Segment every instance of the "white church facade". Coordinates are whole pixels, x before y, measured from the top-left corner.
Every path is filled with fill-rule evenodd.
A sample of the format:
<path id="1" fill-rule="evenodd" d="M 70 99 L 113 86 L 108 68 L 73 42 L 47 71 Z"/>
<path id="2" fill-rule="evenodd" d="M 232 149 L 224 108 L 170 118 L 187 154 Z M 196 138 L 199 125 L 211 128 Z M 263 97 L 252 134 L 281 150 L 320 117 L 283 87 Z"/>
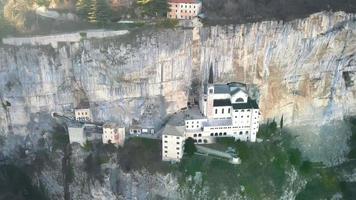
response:
<path id="1" fill-rule="evenodd" d="M 181 132 L 182 137 L 186 139 L 190 137 L 193 138 L 196 144 L 205 144 L 214 143 L 216 138 L 221 137 L 232 137 L 236 140 L 255 142 L 257 138 L 257 134 L 259 127 L 260 116 L 261 116 L 257 102 L 249 97 L 247 88 L 245 84 L 235 82 L 226 84 L 213 84 L 210 79 L 208 84 L 204 85 L 202 93 L 199 102 L 199 106 L 201 117 L 194 117 L 186 118 L 184 122 L 184 127 Z M 163 131 L 162 138 L 162 160 L 178 161 L 181 157 L 181 152 L 179 157 L 173 152 L 178 148 L 182 151 L 184 142 L 180 142 L 181 146 L 173 148 L 166 147 L 165 143 L 168 144 L 175 141 L 166 141 L 167 139 L 176 137 L 168 137 L 173 134 L 168 131 Z M 172 153 L 168 151 L 172 149 Z M 177 135 L 176 130 L 174 135 Z"/>

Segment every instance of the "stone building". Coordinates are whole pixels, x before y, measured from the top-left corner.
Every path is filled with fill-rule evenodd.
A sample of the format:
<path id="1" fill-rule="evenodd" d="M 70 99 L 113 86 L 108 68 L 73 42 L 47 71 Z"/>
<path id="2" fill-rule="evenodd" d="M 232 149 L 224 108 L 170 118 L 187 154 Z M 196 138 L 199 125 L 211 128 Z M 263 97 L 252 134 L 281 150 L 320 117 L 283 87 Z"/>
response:
<path id="1" fill-rule="evenodd" d="M 103 125 L 103 133 L 102 140 L 104 144 L 110 143 L 115 144 L 119 144 L 117 145 L 123 146 L 125 141 L 125 127 L 122 127 L 114 123 L 107 123 Z"/>
<path id="2" fill-rule="evenodd" d="M 167 18 L 174 19 L 192 19 L 197 16 L 200 12 L 202 7 L 202 3 L 198 0 L 169 0 L 168 2 L 170 11 L 168 12 L 167 13 Z"/>
<path id="3" fill-rule="evenodd" d="M 87 102 L 81 102 L 75 109 L 75 118 L 77 121 L 84 122 L 93 122 L 93 117 L 91 112 L 89 103 Z"/>

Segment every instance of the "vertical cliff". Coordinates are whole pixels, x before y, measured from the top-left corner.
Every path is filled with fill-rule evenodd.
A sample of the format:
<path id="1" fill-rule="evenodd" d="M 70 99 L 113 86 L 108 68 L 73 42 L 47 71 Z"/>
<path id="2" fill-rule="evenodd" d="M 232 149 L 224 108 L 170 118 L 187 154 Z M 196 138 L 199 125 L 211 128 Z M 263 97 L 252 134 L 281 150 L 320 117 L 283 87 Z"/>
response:
<path id="1" fill-rule="evenodd" d="M 27 134 L 43 127 L 41 120 L 47 120 L 51 111 L 68 113 L 83 99 L 89 99 L 96 120 L 118 120 L 130 124 L 134 118 L 144 123 L 152 123 L 159 124 L 166 115 L 186 106 L 189 92 L 197 96 L 200 83 L 206 79 L 208 66 L 213 65 L 216 80 L 221 82 L 239 81 L 248 83 L 258 97 L 264 119 L 277 117 L 284 115 L 287 124 L 318 123 L 356 113 L 355 101 L 356 87 L 354 83 L 356 66 L 355 15 L 340 13 L 317 13 L 308 18 L 287 22 L 269 21 L 242 25 L 206 27 L 193 30 L 174 30 L 134 32 L 128 35 L 104 39 L 83 40 L 79 42 L 63 42 L 55 48 L 48 46 L 4 46 L 0 48 L 0 93 L 2 103 L 0 115 L 1 128 L 4 133 L 11 132 Z"/>
<path id="2" fill-rule="evenodd" d="M 310 123 L 314 124 L 356 113 L 355 100 L 356 88 L 354 83 L 356 78 L 356 35 L 355 31 L 356 23 L 354 14 L 338 13 L 321 13 L 315 14 L 305 19 L 292 21 L 287 23 L 274 21 L 249 24 L 237 26 L 215 27 L 202 29 L 201 66 L 206 78 L 208 67 L 213 64 L 216 78 L 221 82 L 232 81 L 240 81 L 255 85 L 259 89 L 260 105 L 264 119 L 283 116 L 287 124 Z"/>
<path id="3" fill-rule="evenodd" d="M 145 34 L 133 34 L 117 38 L 98 40 L 85 40 L 79 43 L 64 43 L 55 48 L 48 46 L 8 46 L 0 48 L 0 91 L 2 103 L 0 118 L 1 128 L 6 132 L 12 127 L 15 132 L 26 134 L 28 124 L 40 116 L 48 115 L 53 111 L 68 113 L 83 99 L 88 99 L 94 112 L 95 120 L 99 121 L 108 120 L 120 120 L 128 124 L 135 118 L 145 124 L 145 119 L 151 120 L 146 123 L 159 123 L 161 118 L 186 106 L 187 99 L 191 76 L 191 31 L 164 31 L 157 34 L 149 31 Z M 5 105 L 6 101 L 10 105 Z"/>

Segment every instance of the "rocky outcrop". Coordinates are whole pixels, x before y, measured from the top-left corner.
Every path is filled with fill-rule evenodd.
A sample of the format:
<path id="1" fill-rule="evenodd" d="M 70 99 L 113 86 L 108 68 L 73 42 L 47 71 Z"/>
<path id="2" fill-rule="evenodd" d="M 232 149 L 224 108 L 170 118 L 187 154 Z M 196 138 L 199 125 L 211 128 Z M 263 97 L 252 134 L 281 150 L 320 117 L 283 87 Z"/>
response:
<path id="1" fill-rule="evenodd" d="M 97 40 L 84 40 L 72 43 L 61 42 L 56 48 L 49 46 L 4 46 L 0 48 L 0 90 L 2 105 L 0 109 L 0 127 L 3 133 L 10 132 L 26 134 L 42 129 L 39 122 L 37 127 L 28 127 L 29 122 L 47 119 L 51 111 L 69 113 L 83 99 L 88 99 L 96 121 L 113 120 L 130 124 L 134 118 L 144 123 L 160 124 L 166 115 L 177 111 L 186 106 L 189 92 L 199 88 L 201 81 L 205 81 L 209 66 L 213 66 L 216 80 L 221 82 L 232 81 L 246 82 L 258 98 L 264 120 L 284 115 L 285 124 L 318 123 L 356 113 L 356 88 L 355 84 L 356 58 L 355 52 L 356 44 L 355 36 L 356 24 L 354 14 L 336 13 L 318 13 L 304 19 L 287 22 L 270 21 L 243 25 L 207 27 L 193 30 L 172 30 L 135 32 L 122 36 Z"/>

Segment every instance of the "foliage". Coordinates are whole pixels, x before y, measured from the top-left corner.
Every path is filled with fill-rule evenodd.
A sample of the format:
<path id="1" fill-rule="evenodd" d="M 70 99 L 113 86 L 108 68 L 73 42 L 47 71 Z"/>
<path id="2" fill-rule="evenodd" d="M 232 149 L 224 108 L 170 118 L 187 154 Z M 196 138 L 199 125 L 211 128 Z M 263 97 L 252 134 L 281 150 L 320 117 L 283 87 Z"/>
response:
<path id="1" fill-rule="evenodd" d="M 132 170 L 136 170 L 145 169 L 152 173 L 160 172 L 161 173 L 167 173 L 169 170 L 169 164 L 166 162 L 162 162 L 162 146 L 161 141 L 152 139 L 140 138 L 131 138 L 125 141 L 125 146 L 119 149 L 118 154 L 118 159 L 121 166 L 123 170 L 127 172 Z"/>
<path id="2" fill-rule="evenodd" d="M 348 119 L 349 123 L 349 124 L 351 128 L 352 134 L 349 140 L 350 151 L 348 155 L 349 158 L 352 159 L 356 159 L 356 117 L 351 117 Z"/>
<path id="3" fill-rule="evenodd" d="M 64 150 L 69 143 L 69 138 L 64 127 L 60 125 L 56 125 L 52 133 L 52 145 L 54 149 L 59 149 Z"/>
<path id="4" fill-rule="evenodd" d="M 76 7 L 78 15 L 82 18 L 87 20 L 89 16 L 90 8 L 92 1 L 90 0 L 78 0 L 76 3 Z"/>
<path id="5" fill-rule="evenodd" d="M 85 158 L 84 163 L 84 170 L 89 176 L 98 180 L 102 182 L 103 180 L 103 176 L 101 173 L 101 166 L 102 162 L 100 156 L 99 156 L 96 154 L 91 153 L 90 155 Z"/>
<path id="6" fill-rule="evenodd" d="M 3 14 L 2 16 L 0 12 L 0 39 L 6 36 L 16 32 L 15 28 L 12 26 L 10 24 L 3 16 Z"/>
<path id="7" fill-rule="evenodd" d="M 76 7 L 78 15 L 83 19 L 89 22 L 94 23 L 100 25 L 102 25 L 106 23 L 110 20 L 112 12 L 106 0 L 78 0 L 76 3 Z"/>
<path id="8" fill-rule="evenodd" d="M 173 28 L 177 26 L 179 22 L 177 19 L 165 19 L 161 21 L 157 24 L 158 27 L 165 28 Z"/>
<path id="9" fill-rule="evenodd" d="M 0 165 L 0 197 L 6 199 L 33 199 L 40 200 L 49 199 L 46 194 L 46 192 L 42 186 L 38 187 L 33 184 L 30 177 L 21 169 L 16 166 L 12 165 Z"/>
<path id="10" fill-rule="evenodd" d="M 284 121 L 283 114 L 280 121 L 280 129 L 283 129 L 283 121 L 284 123 L 283 119 Z"/>
<path id="11" fill-rule="evenodd" d="M 143 11 L 143 15 L 154 17 L 166 17 L 166 15 L 169 9 L 168 6 L 167 0 L 149 0 L 151 1 L 146 1 L 143 3 L 139 4 L 139 5 Z"/>
<path id="12" fill-rule="evenodd" d="M 68 167 L 67 169 L 66 167 L 66 171 L 65 173 L 67 174 L 68 182 L 71 183 L 74 181 L 74 175 L 75 177 L 74 169 L 72 164 L 71 163 Z"/>
<path id="13" fill-rule="evenodd" d="M 16 28 L 20 30 L 24 30 L 26 29 L 26 25 L 27 15 L 31 10 L 32 3 L 31 1 L 23 0 L 9 0 L 4 7 L 4 16 L 7 21 L 11 24 L 15 26 Z"/>
<path id="14" fill-rule="evenodd" d="M 37 4 L 37 5 L 42 6 L 48 7 L 50 5 L 51 1 L 49 0 L 35 0 Z"/>
<path id="15" fill-rule="evenodd" d="M 301 163 L 301 151 L 300 153 L 299 149 L 290 149 L 289 152 L 289 160 L 291 164 L 297 167 L 299 167 Z"/>
<path id="16" fill-rule="evenodd" d="M 189 156 L 195 155 L 194 154 L 197 150 L 195 145 L 194 143 L 194 139 L 190 137 L 185 140 L 184 149 L 184 153 Z"/>
<path id="17" fill-rule="evenodd" d="M 335 173 L 330 169 L 321 169 L 317 174 L 317 176 L 313 176 L 311 180 L 309 181 L 308 182 L 306 186 L 296 197 L 297 200 L 300 199 L 330 199 L 335 193 L 339 192 L 341 188 Z"/>
<path id="18" fill-rule="evenodd" d="M 93 150 L 93 143 L 90 141 L 86 141 L 82 148 L 86 151 L 89 152 Z"/>

